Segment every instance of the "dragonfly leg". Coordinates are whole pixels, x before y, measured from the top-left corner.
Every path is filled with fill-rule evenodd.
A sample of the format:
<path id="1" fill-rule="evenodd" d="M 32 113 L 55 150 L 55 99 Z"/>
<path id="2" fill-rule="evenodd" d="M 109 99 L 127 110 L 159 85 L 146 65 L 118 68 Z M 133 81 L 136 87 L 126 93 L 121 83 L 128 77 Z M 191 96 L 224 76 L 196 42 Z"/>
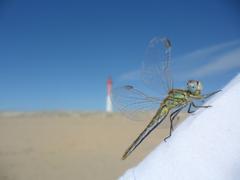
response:
<path id="1" fill-rule="evenodd" d="M 196 105 L 192 102 L 193 107 L 198 108 L 206 108 L 213 107 L 209 105 L 207 106 L 200 106 Z"/>
<path id="2" fill-rule="evenodd" d="M 196 111 L 191 111 L 192 102 L 189 104 L 188 113 L 194 113 Z"/>
<path id="3" fill-rule="evenodd" d="M 172 131 L 173 129 L 173 121 L 175 118 L 179 113 L 182 109 L 183 108 L 181 108 L 177 110 L 170 115 L 170 120 L 171 124 L 170 127 Z"/>
<path id="4" fill-rule="evenodd" d="M 191 102 L 188 109 L 188 113 L 194 113 L 196 111 L 191 111 L 191 106 L 195 107 L 196 108 L 208 108 L 212 106 L 200 106 L 196 105 L 192 102 Z"/>
<path id="5" fill-rule="evenodd" d="M 222 90 L 217 90 L 219 91 L 215 91 L 211 93 L 204 95 L 203 98 L 205 99 L 210 97 L 221 91 Z"/>
<path id="6" fill-rule="evenodd" d="M 168 139 L 170 136 L 171 138 L 171 134 L 173 130 L 173 121 L 175 118 L 179 113 L 185 106 L 182 107 L 178 109 L 172 113 L 171 112 L 170 119 L 170 132 L 168 136 L 164 138 L 165 143 L 167 138 Z"/>

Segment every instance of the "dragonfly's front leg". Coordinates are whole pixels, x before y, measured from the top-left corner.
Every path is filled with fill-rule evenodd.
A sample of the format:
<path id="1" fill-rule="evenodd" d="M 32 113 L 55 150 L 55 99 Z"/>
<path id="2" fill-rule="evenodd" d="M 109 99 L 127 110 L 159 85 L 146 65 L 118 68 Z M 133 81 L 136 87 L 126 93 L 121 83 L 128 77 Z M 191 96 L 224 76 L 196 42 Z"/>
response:
<path id="1" fill-rule="evenodd" d="M 219 91 L 215 91 L 211 93 L 204 95 L 203 94 L 203 99 L 209 98 L 210 96 L 214 95 L 222 90 L 217 90 Z"/>
<path id="2" fill-rule="evenodd" d="M 199 106 L 194 104 L 194 102 L 191 102 L 188 109 L 188 113 L 193 113 L 196 111 L 191 111 L 191 106 L 195 107 L 196 108 L 208 108 L 212 106 Z"/>

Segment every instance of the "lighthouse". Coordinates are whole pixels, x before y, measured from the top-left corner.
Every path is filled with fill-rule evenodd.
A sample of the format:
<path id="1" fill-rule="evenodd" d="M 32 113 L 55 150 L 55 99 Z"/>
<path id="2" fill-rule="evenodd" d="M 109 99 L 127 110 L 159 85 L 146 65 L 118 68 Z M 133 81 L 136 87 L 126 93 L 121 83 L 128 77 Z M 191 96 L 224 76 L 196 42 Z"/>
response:
<path id="1" fill-rule="evenodd" d="M 110 76 L 107 81 L 107 92 L 106 107 L 106 112 L 112 112 L 112 103 L 111 99 L 112 89 L 112 80 Z"/>

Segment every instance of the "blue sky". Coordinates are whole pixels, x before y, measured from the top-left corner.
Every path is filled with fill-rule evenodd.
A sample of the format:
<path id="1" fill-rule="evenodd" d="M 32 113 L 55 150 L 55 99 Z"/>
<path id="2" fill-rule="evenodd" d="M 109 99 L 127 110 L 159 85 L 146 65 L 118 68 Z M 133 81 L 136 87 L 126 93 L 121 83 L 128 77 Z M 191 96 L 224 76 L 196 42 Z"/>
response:
<path id="1" fill-rule="evenodd" d="M 173 43 L 172 57 L 178 59 L 186 57 L 195 52 L 194 58 L 201 57 L 197 52 L 202 50 L 206 53 L 212 47 L 240 40 L 240 3 L 236 0 L 223 0 L 211 1 L 207 0 L 197 1 L 179 1 L 175 0 L 161 1 L 104 1 L 44 0 L 40 1 L 24 0 L 0 0 L 0 110 L 26 111 L 41 110 L 104 110 L 106 90 L 105 85 L 107 76 L 111 75 L 115 84 L 126 74 L 137 71 L 144 56 L 144 52 L 149 41 L 155 36 L 168 36 Z M 221 78 L 217 79 L 218 86 L 222 85 L 220 81 L 227 82 L 239 69 L 239 63 L 235 60 L 238 56 L 239 49 L 233 49 L 238 52 L 228 52 L 233 60 L 229 64 L 234 64 L 224 72 L 219 67 L 216 71 L 222 71 Z M 218 57 L 212 62 L 211 67 L 216 67 L 214 63 L 222 67 L 221 58 L 219 53 Z M 205 67 L 198 73 L 203 74 L 210 71 Z M 216 52 L 224 52 L 221 48 Z M 224 54 L 225 59 L 229 57 Z"/>

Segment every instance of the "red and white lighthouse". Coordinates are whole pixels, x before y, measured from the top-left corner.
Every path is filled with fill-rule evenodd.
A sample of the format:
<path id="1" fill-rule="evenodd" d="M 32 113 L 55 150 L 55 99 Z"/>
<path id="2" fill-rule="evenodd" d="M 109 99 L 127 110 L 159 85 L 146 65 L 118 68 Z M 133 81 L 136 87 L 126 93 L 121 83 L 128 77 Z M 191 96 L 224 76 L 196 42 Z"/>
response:
<path id="1" fill-rule="evenodd" d="M 112 103 L 111 99 L 112 91 L 112 80 L 110 76 L 107 81 L 107 92 L 106 107 L 106 111 L 108 112 L 112 112 Z"/>

